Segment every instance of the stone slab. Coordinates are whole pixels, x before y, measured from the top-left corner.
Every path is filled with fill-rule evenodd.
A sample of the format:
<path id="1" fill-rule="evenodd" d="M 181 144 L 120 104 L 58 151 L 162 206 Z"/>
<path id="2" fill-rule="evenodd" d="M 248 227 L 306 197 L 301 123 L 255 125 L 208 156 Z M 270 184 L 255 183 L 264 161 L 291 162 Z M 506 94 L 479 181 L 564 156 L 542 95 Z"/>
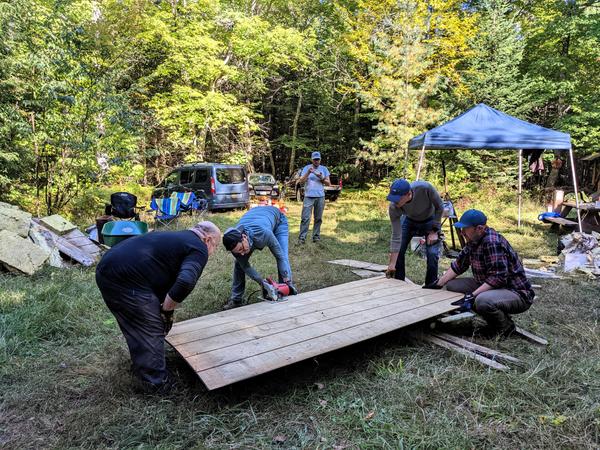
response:
<path id="1" fill-rule="evenodd" d="M 49 253 L 29 240 L 28 238 L 24 238 L 13 232 L 4 230 L 0 232 L 0 263 L 10 271 L 27 275 L 31 275 L 41 268 L 44 263 L 49 258 Z"/>
<path id="2" fill-rule="evenodd" d="M 63 235 L 77 228 L 76 226 L 61 216 L 57 214 L 45 217 L 40 219 L 40 222 L 46 227 L 55 233 L 59 235 Z"/>
<path id="3" fill-rule="evenodd" d="M 23 211 L 16 206 L 6 203 L 0 202 L 0 230 L 6 230 L 15 233 L 21 237 L 26 238 L 28 235 L 30 222 L 32 216 L 30 213 Z"/>

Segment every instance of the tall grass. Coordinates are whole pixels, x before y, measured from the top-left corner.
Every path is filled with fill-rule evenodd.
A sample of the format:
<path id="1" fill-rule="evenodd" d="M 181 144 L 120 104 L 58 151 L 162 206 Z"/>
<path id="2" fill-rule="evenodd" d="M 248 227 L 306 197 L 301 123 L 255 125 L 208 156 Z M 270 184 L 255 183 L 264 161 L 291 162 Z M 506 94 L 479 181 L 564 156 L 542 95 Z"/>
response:
<path id="1" fill-rule="evenodd" d="M 168 364 L 178 381 L 174 392 L 163 398 L 135 394 L 128 370 L 129 359 L 123 338 L 95 287 L 93 269 L 46 270 L 31 278 L 0 275 L 0 446 L 6 448 L 339 448 L 598 448 L 600 441 L 600 302 L 597 283 L 577 279 L 541 281 L 537 303 L 526 313 L 515 318 L 519 324 L 550 339 L 550 346 L 543 350 L 516 339 L 500 343 L 487 343 L 522 359 L 524 364 L 505 373 L 493 371 L 442 349 L 411 343 L 402 330 L 209 393 L 176 353 L 168 351 Z M 290 202 L 290 257 L 298 286 L 303 292 L 356 279 L 349 269 L 325 263 L 329 259 L 350 258 L 386 263 L 390 229 L 385 202 L 378 194 L 348 193 L 336 203 L 327 203 L 321 244 L 294 245 L 299 225 L 300 205 Z M 478 206 L 488 213 L 493 226 L 506 235 L 523 257 L 552 254 L 557 239 L 535 220 L 539 207 L 532 204 L 524 207 L 524 229 L 516 230 L 515 208 L 498 197 L 461 204 L 462 208 Z M 230 293 L 232 257 L 221 249 L 210 261 L 198 285 L 176 314 L 177 321 L 217 311 Z M 254 254 L 252 262 L 264 275 L 277 272 L 273 258 L 265 251 Z M 424 280 L 425 262 L 409 254 L 407 275 L 419 283 Z M 242 211 L 210 215 L 222 229 L 236 222 Z M 190 219 L 179 222 L 179 229 L 190 225 Z"/>

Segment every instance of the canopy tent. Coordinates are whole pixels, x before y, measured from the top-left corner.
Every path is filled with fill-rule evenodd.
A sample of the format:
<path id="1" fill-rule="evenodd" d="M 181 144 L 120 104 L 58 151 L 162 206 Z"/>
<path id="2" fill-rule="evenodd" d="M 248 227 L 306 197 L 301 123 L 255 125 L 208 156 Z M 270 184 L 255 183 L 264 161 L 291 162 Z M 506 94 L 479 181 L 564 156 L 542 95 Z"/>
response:
<path id="1" fill-rule="evenodd" d="M 570 135 L 521 120 L 501 112 L 484 104 L 478 104 L 454 119 L 411 139 L 408 145 L 408 149 L 421 149 L 417 172 L 417 179 L 419 179 L 424 157 L 425 150 L 458 149 L 519 150 L 519 203 L 518 222 L 520 227 L 521 217 L 522 175 L 522 149 L 541 150 L 560 150 L 569 151 L 570 162 L 577 206 L 577 215 L 580 232 L 582 231 L 577 183 Z"/>

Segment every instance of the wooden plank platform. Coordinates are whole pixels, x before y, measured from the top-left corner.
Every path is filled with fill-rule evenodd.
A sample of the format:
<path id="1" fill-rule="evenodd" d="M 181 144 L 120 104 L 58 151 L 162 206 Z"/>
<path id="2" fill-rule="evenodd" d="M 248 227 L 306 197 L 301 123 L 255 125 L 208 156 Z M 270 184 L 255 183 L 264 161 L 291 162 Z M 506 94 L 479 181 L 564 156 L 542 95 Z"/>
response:
<path id="1" fill-rule="evenodd" d="M 343 284 L 301 294 L 281 303 L 262 302 L 189 320 L 175 324 L 166 341 L 181 354 L 210 390 L 218 388 L 392 331 L 436 316 L 455 309 L 450 303 L 460 298 L 462 294 L 439 290 L 424 290 L 419 286 L 399 280 L 377 277 Z"/>

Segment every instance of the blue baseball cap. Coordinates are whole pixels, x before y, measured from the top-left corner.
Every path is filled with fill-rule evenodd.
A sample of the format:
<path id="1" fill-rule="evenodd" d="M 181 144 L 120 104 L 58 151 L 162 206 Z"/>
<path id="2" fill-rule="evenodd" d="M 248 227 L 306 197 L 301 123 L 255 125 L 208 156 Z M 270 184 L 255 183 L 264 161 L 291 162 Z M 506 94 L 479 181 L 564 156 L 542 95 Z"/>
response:
<path id="1" fill-rule="evenodd" d="M 388 201 L 395 203 L 399 201 L 401 197 L 405 196 L 410 190 L 410 184 L 407 180 L 403 179 L 397 179 L 391 184 L 390 191 L 387 197 Z"/>
<path id="2" fill-rule="evenodd" d="M 311 160 L 320 159 L 321 159 L 321 155 L 320 152 L 316 151 L 314 152 L 312 152 L 311 156 Z"/>
<path id="3" fill-rule="evenodd" d="M 460 229 L 461 228 L 472 227 L 480 225 L 485 225 L 487 222 L 487 218 L 483 212 L 473 209 L 464 212 L 459 221 L 454 224 L 455 227 Z"/>

